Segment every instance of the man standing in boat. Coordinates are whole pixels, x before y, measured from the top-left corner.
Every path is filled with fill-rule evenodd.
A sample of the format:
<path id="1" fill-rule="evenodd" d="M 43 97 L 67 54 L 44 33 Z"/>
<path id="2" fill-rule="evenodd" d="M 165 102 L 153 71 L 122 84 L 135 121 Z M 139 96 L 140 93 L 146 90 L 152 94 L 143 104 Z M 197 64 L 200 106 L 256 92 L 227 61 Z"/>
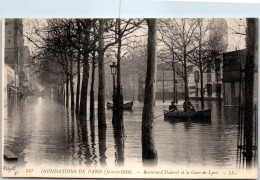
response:
<path id="1" fill-rule="evenodd" d="M 177 111 L 178 110 L 176 106 L 175 104 L 174 106 L 174 101 L 172 101 L 170 106 L 169 107 L 169 111 Z"/>
<path id="2" fill-rule="evenodd" d="M 186 98 L 184 103 L 183 104 L 184 112 L 191 112 L 195 111 L 195 109 L 191 102 Z"/>

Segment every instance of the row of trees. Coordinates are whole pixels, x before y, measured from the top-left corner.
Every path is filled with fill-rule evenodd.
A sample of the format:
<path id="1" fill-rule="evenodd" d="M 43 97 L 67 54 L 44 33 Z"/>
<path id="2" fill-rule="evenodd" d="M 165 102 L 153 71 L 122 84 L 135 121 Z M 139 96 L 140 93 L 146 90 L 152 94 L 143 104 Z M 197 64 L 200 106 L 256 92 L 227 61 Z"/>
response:
<path id="1" fill-rule="evenodd" d="M 131 33 L 136 30 L 143 21 L 136 19 L 123 20 L 117 19 L 98 19 L 48 19 L 48 20 L 37 22 L 31 34 L 27 35 L 27 39 L 33 43 L 36 47 L 36 49 L 32 63 L 33 68 L 39 76 L 41 81 L 46 84 L 56 84 L 58 80 L 66 84 L 66 101 L 65 103 L 68 108 L 69 104 L 68 92 L 70 87 L 70 104 L 73 109 L 75 105 L 74 99 L 73 80 L 76 76 L 77 80 L 76 101 L 76 112 L 82 114 L 86 114 L 86 106 L 88 83 L 90 68 L 90 63 L 92 66 L 92 77 L 90 94 L 92 99 L 94 92 L 93 90 L 95 78 L 95 69 L 98 64 L 99 76 L 99 106 L 102 105 L 105 99 L 103 95 L 104 93 L 105 80 L 104 71 L 104 61 L 107 50 L 109 55 L 113 52 L 116 54 L 118 67 L 117 86 L 121 85 L 120 67 L 121 51 L 123 41 L 130 37 Z M 105 113 L 101 110 L 100 110 L 100 115 Z M 50 74 L 53 78 L 47 78 Z M 81 76 L 81 69 L 84 75 Z M 117 89 L 120 95 L 120 88 Z M 59 68 L 55 68 L 56 65 Z M 53 80 L 54 77 L 57 80 Z"/>
<path id="2" fill-rule="evenodd" d="M 122 51 L 122 47 L 129 44 L 123 44 L 127 41 L 131 41 L 135 36 L 133 32 L 145 25 L 145 21 L 138 19 L 128 19 L 124 20 L 120 19 L 49 19 L 42 21 L 36 21 L 32 33 L 26 35 L 27 39 L 35 46 L 34 54 L 30 65 L 37 75 L 42 84 L 54 88 L 59 99 L 64 100 L 65 106 L 69 108 L 69 96 L 71 110 L 74 111 L 74 106 L 77 114 L 86 116 L 88 88 L 90 73 L 90 66 L 92 70 L 90 93 L 90 119 L 94 120 L 94 96 L 95 68 L 98 67 L 98 126 L 99 132 L 102 142 L 106 142 L 103 135 L 106 131 L 105 102 L 105 63 L 106 57 L 114 53 L 117 61 L 117 76 L 116 115 L 116 126 L 119 131 L 116 133 L 120 136 L 123 134 L 121 130 L 123 122 L 123 99 L 121 89 L 120 62 L 123 55 Z M 148 54 L 148 61 L 150 59 L 149 54 L 155 53 L 156 41 L 156 24 L 153 23 L 154 19 L 147 19 L 148 29 L 152 29 L 153 33 L 147 36 L 149 40 L 154 35 L 153 41 L 149 43 L 152 48 Z M 149 152 L 148 148 L 153 146 L 149 142 L 152 138 L 149 136 L 151 128 L 149 124 L 143 123 L 143 127 L 147 127 L 149 129 L 143 129 L 143 142 L 144 152 Z M 155 97 L 145 103 L 143 120 L 145 122 L 152 122 L 153 114 L 153 108 L 150 108 Z M 75 96 L 73 78 L 77 78 L 76 103 L 74 102 Z M 153 55 L 153 67 L 156 67 L 156 56 Z M 145 153 L 144 153 L 144 159 L 151 157 Z M 156 82 L 153 78 L 146 81 Z M 155 94 L 151 92 L 147 92 L 148 99 L 150 99 L 149 93 Z M 148 114 L 144 112 L 149 109 Z M 155 76 L 153 71 L 152 78 Z M 149 72 L 147 77 L 150 77 Z"/>
<path id="3" fill-rule="evenodd" d="M 204 106 L 204 87 L 203 76 L 205 72 L 209 69 L 213 67 L 216 62 L 216 57 L 224 52 L 227 48 L 227 26 L 224 19 L 215 19 L 188 19 L 182 18 L 184 19 L 164 19 L 160 20 L 159 27 L 159 34 L 160 48 L 158 57 L 165 63 L 169 65 L 167 69 L 173 71 L 173 81 L 175 82 L 176 72 L 184 80 L 185 86 L 185 99 L 189 99 L 188 80 L 188 75 L 195 66 L 198 69 L 200 77 L 200 89 L 201 103 L 202 109 Z M 175 66 L 177 62 L 182 66 Z M 173 89 L 176 90 L 175 86 Z"/>
<path id="4" fill-rule="evenodd" d="M 76 112 L 80 114 L 86 114 L 88 86 L 90 67 L 92 74 L 90 93 L 90 113 L 93 118 L 94 115 L 94 93 L 95 71 L 96 66 L 98 66 L 99 77 L 98 114 L 101 118 L 105 115 L 104 109 L 105 99 L 105 90 L 104 61 L 105 55 L 114 53 L 117 60 L 117 87 L 121 87 L 121 75 L 120 71 L 121 57 L 124 56 L 125 47 L 122 51 L 122 46 L 129 47 L 129 43 L 137 33 L 133 32 L 144 26 L 143 20 L 135 19 L 122 20 L 120 19 L 104 19 L 100 20 L 94 19 L 49 19 L 37 25 L 34 30 L 35 34 L 26 37 L 35 44 L 38 50 L 34 53 L 37 60 L 33 59 L 32 63 L 42 81 L 47 84 L 60 85 L 62 90 L 62 85 L 65 81 L 66 103 L 67 108 L 69 105 L 69 88 L 70 90 L 70 101 L 72 110 L 76 105 Z M 185 85 L 185 98 L 189 99 L 188 80 L 188 75 L 194 66 L 198 68 L 200 74 L 201 100 L 202 107 L 204 106 L 203 77 L 204 72 L 215 63 L 216 56 L 222 53 L 226 50 L 227 46 L 226 38 L 227 34 L 226 29 L 226 24 L 221 23 L 218 27 L 213 27 L 214 21 L 207 19 L 160 19 L 158 24 L 159 36 L 159 53 L 158 57 L 164 62 L 170 65 L 169 67 L 173 72 L 174 81 L 176 73 L 183 78 Z M 117 92 L 116 101 L 119 118 L 122 117 L 122 110 L 123 100 L 121 88 L 117 88 Z M 76 102 L 74 102 L 75 93 L 73 87 L 73 79 L 77 76 Z M 175 65 L 176 63 L 181 63 L 181 68 Z M 81 77 L 81 67 L 83 70 L 83 77 Z M 51 78 L 46 78 L 51 75 Z M 136 48 L 131 47 L 132 50 Z M 137 42 L 136 44 L 141 45 Z"/>

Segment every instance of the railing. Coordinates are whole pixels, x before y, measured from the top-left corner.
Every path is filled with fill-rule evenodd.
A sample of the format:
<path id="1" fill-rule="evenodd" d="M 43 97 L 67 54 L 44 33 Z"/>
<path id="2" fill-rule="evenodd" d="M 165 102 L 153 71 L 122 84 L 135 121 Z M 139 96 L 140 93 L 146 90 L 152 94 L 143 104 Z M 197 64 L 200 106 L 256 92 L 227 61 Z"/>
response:
<path id="1" fill-rule="evenodd" d="M 244 106 L 243 104 L 239 106 L 238 126 L 237 151 L 237 167 L 240 168 L 244 168 L 248 166 L 253 167 L 251 166 L 257 167 L 257 159 L 258 153 L 257 155 L 258 141 L 258 109 L 256 103 L 254 106 L 254 111 L 253 121 L 252 128 L 253 126 L 252 133 L 252 147 L 249 148 L 252 149 L 252 157 L 247 157 L 247 145 L 245 136 L 244 117 Z"/>

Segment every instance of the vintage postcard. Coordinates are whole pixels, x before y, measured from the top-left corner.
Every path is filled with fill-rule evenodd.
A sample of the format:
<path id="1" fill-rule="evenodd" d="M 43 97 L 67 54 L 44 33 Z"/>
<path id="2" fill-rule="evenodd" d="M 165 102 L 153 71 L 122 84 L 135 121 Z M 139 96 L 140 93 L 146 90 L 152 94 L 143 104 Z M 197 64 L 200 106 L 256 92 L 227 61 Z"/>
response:
<path id="1" fill-rule="evenodd" d="M 257 178 L 258 159 L 258 18 L 217 18 L 119 19 L 82 19 L 78 18 L 20 19 L 3 19 L 2 64 L 2 177 L 96 178 L 224 178 Z"/>

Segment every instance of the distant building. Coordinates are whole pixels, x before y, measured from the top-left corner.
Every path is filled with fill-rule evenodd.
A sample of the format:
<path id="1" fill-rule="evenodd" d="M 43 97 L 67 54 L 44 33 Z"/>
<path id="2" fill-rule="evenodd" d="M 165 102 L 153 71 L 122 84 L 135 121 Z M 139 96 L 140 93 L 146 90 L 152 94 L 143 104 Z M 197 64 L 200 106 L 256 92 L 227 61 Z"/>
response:
<path id="1" fill-rule="evenodd" d="M 16 92 L 15 88 L 12 87 L 18 87 L 19 83 L 19 77 L 11 67 L 6 64 L 5 64 L 3 68 L 4 74 L 3 81 L 6 83 L 3 83 L 4 89 L 3 98 L 4 96 L 4 105 L 6 105 L 8 96 L 10 96 L 14 94 L 16 94 Z"/>
<path id="2" fill-rule="evenodd" d="M 214 58 L 214 62 L 211 62 L 203 73 L 203 86 L 204 98 L 206 99 L 210 99 L 223 98 L 222 76 L 222 68 L 223 60 L 222 56 L 219 55 Z M 194 66 L 191 72 L 188 77 L 189 94 L 190 98 L 198 98 L 198 100 L 201 96 L 201 79 L 200 77 L 201 75 L 199 71 L 198 67 Z"/>
<path id="3" fill-rule="evenodd" d="M 156 86 L 156 99 L 174 100 L 174 75 L 172 69 L 168 64 L 163 63 L 157 65 L 157 69 Z M 185 85 L 184 82 L 183 77 L 182 79 L 176 71 L 175 73 L 175 90 L 177 94 L 177 99 L 184 98 Z M 181 67 L 181 64 L 177 63 L 175 63 L 175 67 Z"/>
<path id="4" fill-rule="evenodd" d="M 240 100 L 241 104 L 243 101 L 244 95 L 244 91 L 245 87 L 244 72 L 246 60 L 246 49 L 235 51 L 224 53 L 223 56 L 223 73 L 224 95 L 224 99 L 225 105 L 238 105 Z M 258 62 L 255 62 L 255 66 L 254 87 L 254 97 L 255 104 L 257 104 L 258 98 L 257 90 L 258 88 Z"/>
<path id="5" fill-rule="evenodd" d="M 29 66 L 29 62 L 32 58 L 30 54 L 29 48 L 28 46 L 24 46 L 22 49 L 22 53 L 20 59 L 21 65 L 23 70 L 24 71 L 20 72 L 20 80 L 21 82 L 19 86 L 24 88 L 24 90 L 32 92 L 34 85 L 34 81 L 32 75 L 33 74 Z"/>
<path id="6" fill-rule="evenodd" d="M 224 101 L 225 105 L 238 105 L 239 101 L 239 96 L 242 96 L 241 91 L 242 74 L 242 70 L 244 67 L 245 62 L 246 58 L 246 50 L 239 50 L 241 51 L 236 51 L 228 52 L 223 54 L 223 74 L 224 94 Z"/>
<path id="7" fill-rule="evenodd" d="M 22 66 L 20 66 L 19 60 L 21 56 L 21 48 L 22 48 L 24 44 L 23 37 L 23 29 L 22 20 L 20 19 L 5 19 L 5 54 L 4 59 L 5 63 L 4 70 L 4 77 L 5 82 L 4 85 L 4 89 L 6 96 L 5 95 L 6 101 L 10 94 L 11 95 L 16 95 L 18 91 L 17 90 L 21 81 L 19 76 L 22 70 Z"/>
<path id="8" fill-rule="evenodd" d="M 23 49 L 24 44 L 23 35 L 23 28 L 22 19 L 5 19 L 5 63 L 13 69 L 17 71 L 17 72 L 21 72 L 22 70 L 22 66 L 23 62 L 21 62 L 21 56 Z"/>
<path id="9" fill-rule="evenodd" d="M 143 78 L 142 74 L 144 74 L 144 72 L 140 72 L 137 68 L 139 64 L 135 64 L 136 61 L 138 61 L 139 56 L 126 56 L 128 57 L 123 57 L 121 60 L 121 87 L 123 95 L 124 100 L 128 101 L 129 100 L 139 100 L 139 94 L 140 86 L 139 82 L 141 82 Z M 111 73 L 110 65 L 111 63 L 105 65 L 106 77 L 106 97 L 109 102 L 112 98 L 113 92 L 113 81 Z"/>
<path id="10" fill-rule="evenodd" d="M 5 65 L 5 75 L 6 79 L 5 84 L 5 89 L 6 93 L 12 94 L 18 92 L 17 89 L 19 89 L 19 92 L 25 94 L 29 91 L 29 87 L 31 82 L 28 80 L 32 79 L 30 77 L 29 63 L 30 55 L 29 47 L 25 46 L 24 47 L 23 30 L 23 24 L 22 19 L 5 19 L 5 53 L 4 57 Z M 7 91 L 11 91 L 12 92 L 7 92 Z"/>

